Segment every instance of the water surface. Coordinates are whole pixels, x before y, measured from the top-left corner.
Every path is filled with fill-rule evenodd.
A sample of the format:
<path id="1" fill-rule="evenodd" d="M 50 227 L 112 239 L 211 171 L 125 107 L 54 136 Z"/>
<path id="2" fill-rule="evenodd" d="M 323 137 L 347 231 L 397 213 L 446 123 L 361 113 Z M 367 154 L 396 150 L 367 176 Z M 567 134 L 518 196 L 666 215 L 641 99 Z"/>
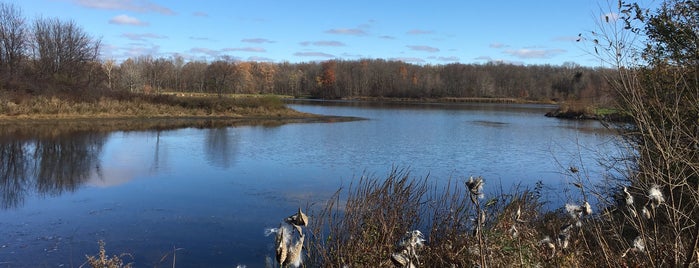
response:
<path id="1" fill-rule="evenodd" d="M 614 150 L 611 134 L 596 121 L 567 121 L 542 116 L 551 107 L 538 105 L 476 104 L 363 104 L 339 102 L 335 103 L 295 103 L 291 108 L 310 113 L 362 117 L 369 120 L 335 123 L 300 123 L 277 126 L 243 126 L 202 129 L 190 128 L 162 131 L 103 132 L 97 131 L 64 131 L 36 129 L 3 133 L 0 139 L 0 191 L 2 195 L 0 215 L 0 267 L 78 267 L 85 261 L 84 254 L 97 254 L 97 240 L 106 240 L 108 254 L 131 253 L 136 267 L 171 266 L 172 254 L 177 253 L 177 267 L 233 267 L 238 264 L 254 267 L 263 266 L 265 256 L 273 256 L 272 237 L 263 237 L 264 228 L 277 226 L 281 219 L 310 204 L 322 203 L 340 187 L 347 186 L 361 175 L 372 174 L 379 177 L 388 174 L 393 167 L 409 169 L 416 178 L 428 175 L 434 183 L 483 175 L 491 192 L 517 184 L 532 185 L 539 180 L 554 190 L 570 182 L 564 171 L 571 166 L 580 167 L 591 179 L 600 178 L 608 172 L 596 164 L 597 152 L 608 154 Z M 558 190 L 546 194 L 553 200 L 565 199 Z"/>

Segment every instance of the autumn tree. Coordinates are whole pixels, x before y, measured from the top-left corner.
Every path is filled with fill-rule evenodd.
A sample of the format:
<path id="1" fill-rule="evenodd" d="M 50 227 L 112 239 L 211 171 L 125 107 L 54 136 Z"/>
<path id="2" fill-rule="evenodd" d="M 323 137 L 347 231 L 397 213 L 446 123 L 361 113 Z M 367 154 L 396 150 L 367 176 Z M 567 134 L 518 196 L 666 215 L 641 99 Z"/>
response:
<path id="1" fill-rule="evenodd" d="M 234 93 L 244 93 L 248 94 L 253 93 L 257 93 L 255 89 L 256 87 L 255 80 L 253 76 L 253 64 L 249 62 L 239 62 L 234 65 L 234 71 L 232 80 L 234 85 Z"/>
<path id="2" fill-rule="evenodd" d="M 322 73 L 317 77 L 318 89 L 318 96 L 324 98 L 336 98 L 337 96 L 335 91 L 336 75 L 336 70 L 337 62 L 332 60 L 330 61 L 326 61 L 321 64 L 322 68 Z"/>

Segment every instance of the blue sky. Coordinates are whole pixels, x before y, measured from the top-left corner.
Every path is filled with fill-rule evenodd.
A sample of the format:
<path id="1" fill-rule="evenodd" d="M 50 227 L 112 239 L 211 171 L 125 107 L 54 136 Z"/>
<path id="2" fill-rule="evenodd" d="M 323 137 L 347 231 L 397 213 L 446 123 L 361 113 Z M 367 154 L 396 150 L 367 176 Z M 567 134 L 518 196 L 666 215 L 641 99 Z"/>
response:
<path id="1" fill-rule="evenodd" d="M 325 1 L 310 0 L 296 1 L 247 0 L 31 0 L 8 0 L 22 9 L 24 15 L 31 19 L 39 16 L 73 20 L 92 36 L 102 38 L 102 57 L 120 60 L 141 55 L 168 57 L 178 54 L 188 59 L 201 59 L 212 60 L 226 55 L 240 61 L 303 62 L 335 59 L 354 60 L 364 58 L 379 58 L 419 64 L 478 63 L 497 61 L 519 64 L 559 64 L 573 62 L 587 66 L 599 65 L 581 43 L 574 42 L 578 33 L 594 30 L 606 1 L 602 0 L 515 0 L 383 1 L 379 0 Z"/>

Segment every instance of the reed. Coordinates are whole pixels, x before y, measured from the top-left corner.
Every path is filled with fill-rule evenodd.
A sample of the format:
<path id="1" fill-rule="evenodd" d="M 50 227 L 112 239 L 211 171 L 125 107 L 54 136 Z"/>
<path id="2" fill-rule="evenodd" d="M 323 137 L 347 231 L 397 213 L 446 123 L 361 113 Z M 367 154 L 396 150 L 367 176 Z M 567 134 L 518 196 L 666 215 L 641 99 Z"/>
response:
<path id="1" fill-rule="evenodd" d="M 131 268 L 132 264 L 130 263 L 124 264 L 122 258 L 126 256 L 131 257 L 131 255 L 125 253 L 118 255 L 114 255 L 110 257 L 106 254 L 105 243 L 103 240 L 98 241 L 99 247 L 99 252 L 96 256 L 86 255 L 87 261 L 80 266 L 81 268 L 86 265 L 93 268 Z"/>
<path id="2" fill-rule="evenodd" d="M 537 225 L 544 225 L 539 216 L 541 205 L 537 191 L 523 190 L 486 198 L 483 192 L 484 178 L 472 178 L 458 182 L 449 182 L 443 187 L 430 182 L 428 178 L 413 178 L 408 171 L 393 169 L 385 179 L 363 176 L 356 185 L 350 185 L 346 199 L 341 197 L 344 191 L 340 189 L 326 205 L 316 213 L 311 224 L 310 237 L 307 243 L 308 265 L 312 267 L 439 267 L 498 267 L 516 265 L 526 267 L 540 264 Z"/>

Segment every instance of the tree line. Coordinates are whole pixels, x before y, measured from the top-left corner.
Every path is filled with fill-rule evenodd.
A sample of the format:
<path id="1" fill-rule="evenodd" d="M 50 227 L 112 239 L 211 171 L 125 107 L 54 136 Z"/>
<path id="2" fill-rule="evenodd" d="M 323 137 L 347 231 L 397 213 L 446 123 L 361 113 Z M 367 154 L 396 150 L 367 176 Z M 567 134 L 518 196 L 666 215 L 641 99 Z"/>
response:
<path id="1" fill-rule="evenodd" d="M 103 63 L 108 87 L 113 90 L 126 90 L 134 92 L 159 92 L 163 91 L 247 94 L 279 94 L 330 99 L 364 96 L 369 97 L 426 98 L 455 97 L 510 97 L 537 100 L 587 100 L 595 102 L 608 101 L 608 86 L 604 77 L 609 70 L 585 67 L 572 63 L 567 63 L 560 66 L 546 65 L 523 66 L 493 63 L 485 64 L 416 65 L 403 62 L 378 59 L 342 60 L 296 63 L 243 62 L 227 57 L 211 62 L 201 61 L 185 61 L 183 57 L 154 58 L 150 55 L 127 59 L 119 64 L 110 59 Z"/>
<path id="2" fill-rule="evenodd" d="M 31 22 L 23 17 L 20 10 L 11 4 L 0 3 L 0 76 L 3 88 L 10 90 L 24 90 L 41 93 L 46 91 L 71 93 L 99 92 L 103 90 L 154 93 L 167 91 L 227 94 L 279 94 L 329 99 L 355 97 L 439 98 L 444 97 L 502 97 L 538 100 L 582 100 L 598 103 L 608 101 L 608 86 L 604 78 L 609 70 L 581 66 L 570 62 L 558 66 L 550 65 L 523 66 L 498 63 L 476 64 L 419 65 L 383 59 L 331 60 L 322 62 L 282 63 L 236 61 L 230 55 L 211 61 L 186 60 L 181 54 L 169 57 L 137 56 L 119 62 L 113 59 L 100 59 L 100 40 L 91 36 L 73 22 L 52 18 L 39 18 Z"/>

